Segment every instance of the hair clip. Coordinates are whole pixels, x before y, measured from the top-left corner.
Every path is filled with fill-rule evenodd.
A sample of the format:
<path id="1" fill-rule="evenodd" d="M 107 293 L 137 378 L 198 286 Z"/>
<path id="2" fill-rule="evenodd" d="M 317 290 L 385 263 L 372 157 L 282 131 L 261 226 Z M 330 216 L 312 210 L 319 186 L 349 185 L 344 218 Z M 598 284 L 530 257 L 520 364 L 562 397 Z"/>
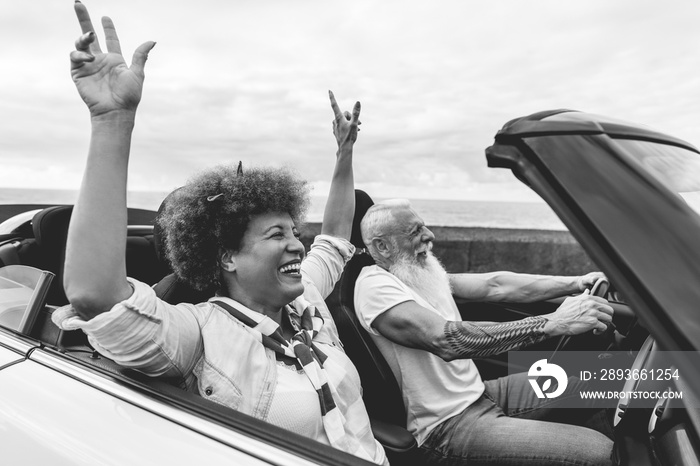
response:
<path id="1" fill-rule="evenodd" d="M 208 196 L 207 199 L 207 201 L 211 202 L 216 200 L 221 197 L 224 196 L 224 193 L 220 193 L 220 194 Z"/>

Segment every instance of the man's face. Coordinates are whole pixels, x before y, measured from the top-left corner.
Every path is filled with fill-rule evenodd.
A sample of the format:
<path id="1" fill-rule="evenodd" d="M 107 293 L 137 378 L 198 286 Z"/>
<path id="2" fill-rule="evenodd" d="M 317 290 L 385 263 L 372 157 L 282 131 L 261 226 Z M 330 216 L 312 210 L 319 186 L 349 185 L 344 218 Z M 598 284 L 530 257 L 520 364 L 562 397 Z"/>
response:
<path id="1" fill-rule="evenodd" d="M 415 291 L 433 306 L 438 308 L 445 303 L 445 299 L 451 299 L 451 291 L 447 273 L 438 260 L 431 252 L 434 236 L 430 230 L 426 228 L 421 218 L 412 209 L 404 208 L 400 211 L 393 212 L 396 219 L 395 228 L 392 233 L 392 251 L 388 270 L 405 284 Z"/>
<path id="2" fill-rule="evenodd" d="M 391 261 L 394 262 L 401 256 L 407 257 L 420 264 L 424 264 L 426 260 L 428 253 L 432 248 L 432 243 L 435 238 L 433 234 L 425 225 L 422 219 L 411 208 L 403 207 L 393 212 L 396 220 L 392 234 L 392 244 L 396 249 L 392 251 Z"/>

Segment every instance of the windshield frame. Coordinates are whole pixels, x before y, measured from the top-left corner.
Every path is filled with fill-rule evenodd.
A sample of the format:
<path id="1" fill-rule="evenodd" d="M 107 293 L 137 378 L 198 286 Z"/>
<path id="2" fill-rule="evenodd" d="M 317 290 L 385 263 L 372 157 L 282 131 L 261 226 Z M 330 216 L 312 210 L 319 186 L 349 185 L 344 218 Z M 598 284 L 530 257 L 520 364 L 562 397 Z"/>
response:
<path id="1" fill-rule="evenodd" d="M 683 141 L 643 128 L 597 121 L 595 116 L 580 114 L 573 122 L 540 120 L 566 111 L 549 111 L 510 121 L 497 133 L 495 144 L 485 150 L 489 166 L 510 168 L 515 176 L 533 189 L 548 203 L 593 260 L 608 276 L 625 297 L 644 325 L 666 350 L 691 351 L 700 349 L 700 317 L 696 311 L 700 296 L 700 287 L 687 285 L 700 281 L 700 217 L 678 196 L 647 172 L 639 169 L 639 164 L 617 139 L 630 139 L 681 147 L 697 154 L 697 149 Z M 696 372 L 700 385 L 700 370 Z M 688 361 L 689 368 L 696 363 Z"/>

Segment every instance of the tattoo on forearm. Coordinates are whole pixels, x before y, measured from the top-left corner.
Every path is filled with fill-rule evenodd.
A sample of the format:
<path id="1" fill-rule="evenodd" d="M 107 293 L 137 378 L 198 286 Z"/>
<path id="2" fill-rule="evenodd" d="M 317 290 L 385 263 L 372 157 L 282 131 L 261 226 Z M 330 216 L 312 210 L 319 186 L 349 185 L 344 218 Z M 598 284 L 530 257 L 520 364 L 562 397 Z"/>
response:
<path id="1" fill-rule="evenodd" d="M 445 325 L 444 331 L 451 348 L 459 356 L 465 358 L 485 357 L 516 349 L 545 340 L 547 336 L 543 330 L 548 319 L 538 316 L 533 316 L 521 320 L 501 323 L 489 322 L 448 321 Z"/>

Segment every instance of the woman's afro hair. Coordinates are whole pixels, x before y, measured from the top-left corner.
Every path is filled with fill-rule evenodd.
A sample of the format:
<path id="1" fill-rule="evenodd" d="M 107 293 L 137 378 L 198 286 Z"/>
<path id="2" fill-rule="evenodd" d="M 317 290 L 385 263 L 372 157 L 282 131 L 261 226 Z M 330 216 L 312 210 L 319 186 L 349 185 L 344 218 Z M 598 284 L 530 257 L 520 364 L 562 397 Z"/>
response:
<path id="1" fill-rule="evenodd" d="M 219 255 L 226 250 L 239 251 L 244 234 L 252 217 L 261 214 L 273 212 L 288 213 L 295 222 L 302 222 L 309 205 L 309 185 L 292 171 L 285 168 L 255 168 L 242 171 L 239 163 L 238 169 L 235 165 L 218 166 L 200 173 L 168 197 L 158 220 L 163 232 L 166 255 L 176 275 L 194 288 L 200 290 L 214 290 L 219 288 Z"/>

